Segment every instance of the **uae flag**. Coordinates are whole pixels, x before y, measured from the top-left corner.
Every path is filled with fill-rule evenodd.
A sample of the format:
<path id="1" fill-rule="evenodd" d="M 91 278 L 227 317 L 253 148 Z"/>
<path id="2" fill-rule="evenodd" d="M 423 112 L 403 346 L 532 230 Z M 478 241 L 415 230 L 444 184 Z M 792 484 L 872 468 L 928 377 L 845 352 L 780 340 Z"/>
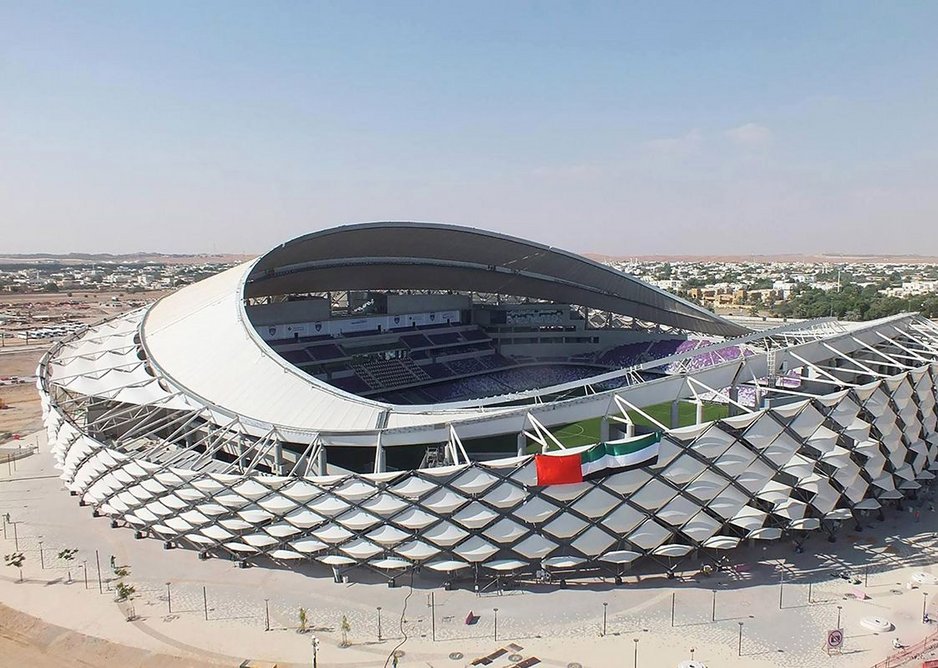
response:
<path id="1" fill-rule="evenodd" d="M 644 467 L 653 464 L 657 461 L 660 441 L 660 433 L 656 432 L 650 434 L 598 444 L 574 452 L 562 451 L 552 454 L 540 454 L 534 456 L 538 486 L 575 483 L 610 475 L 621 471 Z"/>

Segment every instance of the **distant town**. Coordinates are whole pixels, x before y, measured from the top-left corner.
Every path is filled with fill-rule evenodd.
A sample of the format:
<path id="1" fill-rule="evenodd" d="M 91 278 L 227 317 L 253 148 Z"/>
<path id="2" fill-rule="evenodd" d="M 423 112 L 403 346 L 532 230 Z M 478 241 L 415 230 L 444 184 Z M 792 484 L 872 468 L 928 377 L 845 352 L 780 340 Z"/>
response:
<path id="1" fill-rule="evenodd" d="M 606 264 L 723 315 L 798 319 L 831 316 L 846 320 L 869 320 L 906 311 L 918 311 L 929 317 L 938 317 L 938 263 L 871 262 L 745 261 L 605 259 Z M 139 261 L 124 258 L 96 261 L 93 256 L 58 258 L 50 255 L 0 260 L 0 344 L 29 343 L 65 336 L 109 315 L 140 306 L 186 284 L 192 283 L 234 265 L 235 261 L 211 262 L 200 256 L 180 257 L 143 256 Z"/>
<path id="2" fill-rule="evenodd" d="M 918 311 L 929 317 L 938 316 L 938 264 L 910 264 L 895 262 L 851 262 L 847 263 L 785 262 L 649 261 L 634 260 L 625 261 L 606 261 L 620 270 L 724 315 L 805 318 L 831 316 L 854 321 L 870 320 L 907 311 Z"/>
<path id="3" fill-rule="evenodd" d="M 163 262 L 78 262 L 53 259 L 0 263 L 0 343 L 7 345 L 30 343 L 62 337 L 82 330 L 89 324 L 120 312 L 141 306 L 172 290 L 207 277 L 233 265 L 233 263 L 179 263 L 175 259 Z"/>

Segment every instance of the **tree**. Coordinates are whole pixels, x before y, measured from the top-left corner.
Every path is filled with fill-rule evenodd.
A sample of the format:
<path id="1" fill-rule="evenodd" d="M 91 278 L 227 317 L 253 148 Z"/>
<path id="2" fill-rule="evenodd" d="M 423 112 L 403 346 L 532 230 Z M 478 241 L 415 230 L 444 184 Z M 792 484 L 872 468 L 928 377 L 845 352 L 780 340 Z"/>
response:
<path id="1" fill-rule="evenodd" d="M 70 572 L 70 563 L 75 559 L 75 555 L 78 553 L 78 549 L 67 548 L 60 551 L 57 556 L 61 560 L 65 561 L 68 566 L 67 571 L 68 579 L 68 583 L 72 580 Z"/>
<path id="2" fill-rule="evenodd" d="M 19 581 L 23 582 L 22 568 L 25 561 L 25 555 L 21 552 L 15 552 L 10 554 L 5 555 L 4 558 L 7 566 L 19 569 Z"/>
<path id="3" fill-rule="evenodd" d="M 299 622 L 299 626 L 298 633 L 306 633 L 308 620 L 307 611 L 304 607 L 300 607 L 298 613 Z"/>
<path id="4" fill-rule="evenodd" d="M 348 638 L 348 634 L 351 630 L 351 627 L 347 618 L 344 614 L 341 621 L 340 628 L 342 635 L 341 647 L 348 647 L 350 643 L 349 644 Z"/>
<path id="5" fill-rule="evenodd" d="M 122 602 L 131 599 L 135 592 L 135 587 L 120 581 L 116 587 L 117 597 L 117 601 Z"/>

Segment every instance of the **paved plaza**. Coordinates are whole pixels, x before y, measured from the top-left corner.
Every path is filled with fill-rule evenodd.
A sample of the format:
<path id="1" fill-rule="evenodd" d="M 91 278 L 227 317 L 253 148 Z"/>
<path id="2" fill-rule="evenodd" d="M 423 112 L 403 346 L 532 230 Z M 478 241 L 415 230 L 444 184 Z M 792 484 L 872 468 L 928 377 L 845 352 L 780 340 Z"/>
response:
<path id="1" fill-rule="evenodd" d="M 670 581 L 654 563 L 627 574 L 622 585 L 598 578 L 558 585 L 524 585 L 499 591 L 493 585 L 479 596 L 468 583 L 447 592 L 440 577 L 421 574 L 400 576 L 392 589 L 380 575 L 354 569 L 347 583 L 337 584 L 328 569 L 237 568 L 234 562 L 221 559 L 198 560 L 196 552 L 185 549 L 165 550 L 158 539 L 135 540 L 131 528 L 111 528 L 109 518 L 97 518 L 64 490 L 41 433 L 24 440 L 39 445 L 40 453 L 0 469 L 0 513 L 9 513 L 11 523 L 4 522 L 3 555 L 19 549 L 26 557 L 21 584 L 14 566 L 0 571 L 0 602 L 51 624 L 117 643 L 203 663 L 238 666 L 245 660 L 291 665 L 310 665 L 312 638 L 319 640 L 318 666 L 391 666 L 390 655 L 397 648 L 400 666 L 465 666 L 478 657 L 501 653 L 490 665 L 506 667 L 533 656 L 548 666 L 668 668 L 692 658 L 707 666 L 870 667 L 893 652 L 893 639 L 912 645 L 936 628 L 922 622 L 923 609 L 938 618 L 938 585 L 929 584 L 938 551 L 936 516 L 924 494 L 912 508 L 888 511 L 884 522 L 870 516 L 858 533 L 851 521 L 843 526 L 835 544 L 819 533 L 806 541 L 804 553 L 796 553 L 791 543 L 759 543 L 727 553 L 734 568 L 704 577 L 696 560 Z M 123 580 L 136 588 L 132 606 L 117 604 L 111 558 L 131 571 Z M 830 655 L 824 650 L 826 631 L 836 628 L 839 615 L 846 636 L 842 653 Z M 861 622 L 869 617 L 889 621 L 895 630 L 877 632 Z M 310 631 L 298 634 L 300 606 L 307 609 Z M 70 564 L 57 557 L 65 547 L 79 550 Z M 347 621 L 350 647 L 341 648 L 343 616 Z M 854 585 L 837 576 L 847 569 L 861 582 Z M 479 621 L 466 625 L 470 611 Z"/>

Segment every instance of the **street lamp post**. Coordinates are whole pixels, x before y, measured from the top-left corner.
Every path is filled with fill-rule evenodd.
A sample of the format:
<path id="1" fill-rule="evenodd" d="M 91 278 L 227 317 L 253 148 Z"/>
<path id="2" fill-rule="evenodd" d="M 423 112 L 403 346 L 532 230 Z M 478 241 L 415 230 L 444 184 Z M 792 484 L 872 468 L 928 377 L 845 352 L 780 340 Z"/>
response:
<path id="1" fill-rule="evenodd" d="M 39 553 L 41 567 L 44 571 L 44 562 L 43 545 L 43 541 L 39 539 L 38 543 Z"/>
<path id="2" fill-rule="evenodd" d="M 671 627 L 674 627 L 675 615 L 676 592 L 672 592 L 671 607 Z"/>
<path id="3" fill-rule="evenodd" d="M 927 608 L 927 599 L 928 595 L 927 592 L 923 592 L 923 606 L 922 619 L 924 624 L 926 622 Z"/>
<path id="4" fill-rule="evenodd" d="M 779 595 L 779 601 L 778 605 L 780 611 L 783 606 L 783 589 L 784 575 L 784 571 L 780 572 Z"/>
<path id="5" fill-rule="evenodd" d="M 692 663 L 694 659 L 695 648 L 690 648 L 690 657 Z"/>
<path id="6" fill-rule="evenodd" d="M 381 642 L 382 640 L 381 612 L 382 608 L 381 606 L 377 606 L 376 611 L 377 609 L 377 633 L 378 641 Z"/>
<path id="7" fill-rule="evenodd" d="M 607 609 L 608 605 L 607 601 L 602 603 L 603 607 L 602 632 L 602 636 L 606 636 L 607 626 Z"/>
<path id="8" fill-rule="evenodd" d="M 717 593 L 715 588 L 712 593 L 712 599 L 711 620 L 712 622 L 716 622 L 715 621 L 716 597 Z"/>
<path id="9" fill-rule="evenodd" d="M 95 556 L 97 573 L 98 577 L 99 589 L 99 593 L 103 593 L 103 586 L 100 566 L 99 551 L 95 549 Z"/>
<path id="10" fill-rule="evenodd" d="M 315 637 L 311 637 L 312 659 L 312 668 L 318 668 L 318 654 L 319 640 Z"/>
<path id="11" fill-rule="evenodd" d="M 633 638 L 633 668 L 637 668 L 637 651 L 639 640 L 639 638 Z"/>
<path id="12" fill-rule="evenodd" d="M 837 609 L 837 619 L 836 628 L 839 629 L 841 628 L 841 616 L 842 606 L 838 604 Z"/>
<path id="13" fill-rule="evenodd" d="M 167 593 L 167 597 L 168 613 L 170 614 L 172 613 L 171 596 L 171 582 L 167 581 L 166 583 Z"/>
<path id="14" fill-rule="evenodd" d="M 742 656 L 741 650 L 742 646 L 742 634 L 744 622 L 740 621 L 738 623 L 739 627 L 738 644 L 738 656 Z"/>
<path id="15" fill-rule="evenodd" d="M 16 551 L 19 551 L 18 543 L 17 524 L 20 522 L 14 521 L 10 522 L 10 523 L 13 527 L 14 539 L 15 547 Z"/>
<path id="16" fill-rule="evenodd" d="M 494 639 L 496 642 L 498 637 L 497 630 L 498 632 L 497 621 L 497 616 L 498 608 L 493 608 L 494 618 Z"/>
<path id="17" fill-rule="evenodd" d="M 269 603 L 269 598 L 264 598 L 265 606 L 265 631 L 270 631 Z"/>

